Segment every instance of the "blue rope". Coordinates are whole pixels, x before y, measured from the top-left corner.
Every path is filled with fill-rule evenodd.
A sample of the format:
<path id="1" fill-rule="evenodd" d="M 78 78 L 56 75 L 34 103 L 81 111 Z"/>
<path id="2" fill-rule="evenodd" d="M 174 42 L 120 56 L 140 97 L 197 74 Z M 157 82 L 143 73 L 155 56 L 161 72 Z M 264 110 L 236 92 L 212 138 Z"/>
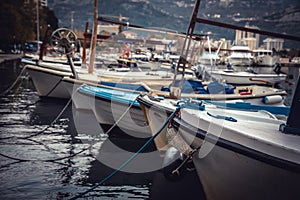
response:
<path id="1" fill-rule="evenodd" d="M 110 174 L 105 178 L 103 179 L 92 187 L 84 192 L 81 193 L 69 199 L 70 200 L 74 200 L 79 198 L 90 192 L 101 185 L 106 181 L 108 180 L 117 173 L 124 167 L 132 161 L 147 145 L 160 133 L 169 122 L 171 120 L 172 120 L 179 111 L 181 107 L 178 107 L 168 118 L 160 128 L 145 144 L 136 152 L 126 161 L 118 168 Z"/>

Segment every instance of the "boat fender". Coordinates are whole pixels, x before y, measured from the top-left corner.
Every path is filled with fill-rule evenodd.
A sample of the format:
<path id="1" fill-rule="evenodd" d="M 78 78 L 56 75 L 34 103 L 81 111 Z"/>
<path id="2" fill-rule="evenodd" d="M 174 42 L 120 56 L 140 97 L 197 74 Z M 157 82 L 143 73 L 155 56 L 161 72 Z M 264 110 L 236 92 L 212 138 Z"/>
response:
<path id="1" fill-rule="evenodd" d="M 179 173 L 173 173 L 176 168 L 182 163 L 184 159 L 184 155 L 177 150 L 176 148 L 172 147 L 171 147 L 166 151 L 163 162 L 163 166 L 162 170 L 164 175 L 167 180 L 175 182 L 180 180 L 184 177 L 185 171 L 182 167 L 182 169 L 180 169 Z"/>
<path id="2" fill-rule="evenodd" d="M 283 98 L 281 95 L 273 95 L 271 96 L 267 96 L 263 97 L 262 102 L 265 104 L 274 104 L 282 102 Z"/>

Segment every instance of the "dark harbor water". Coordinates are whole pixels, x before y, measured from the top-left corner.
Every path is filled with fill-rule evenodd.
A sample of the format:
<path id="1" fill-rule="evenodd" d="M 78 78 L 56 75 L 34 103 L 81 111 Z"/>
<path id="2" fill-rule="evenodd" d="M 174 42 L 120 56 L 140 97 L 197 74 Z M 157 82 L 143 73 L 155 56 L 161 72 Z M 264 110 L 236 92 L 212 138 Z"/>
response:
<path id="1" fill-rule="evenodd" d="M 67 104 L 68 100 L 44 99 L 39 98 L 30 79 L 24 75 L 14 89 L 8 94 L 0 96 L 0 199 L 68 199 L 86 191 L 115 171 L 104 162 L 115 159 L 121 165 L 128 157 L 127 153 L 123 156 L 123 151 L 119 152 L 112 145 L 128 152 L 135 152 L 145 143 L 147 139 L 136 139 L 125 137 L 115 137 L 109 138 L 104 135 L 104 130 L 100 130 L 91 113 L 75 113 L 71 105 L 67 107 L 58 120 L 50 126 L 53 121 Z M 160 169 L 153 171 L 134 173 L 135 167 L 142 163 L 132 162 L 127 167 L 131 172 L 119 172 L 95 189 L 87 194 L 82 199 L 179 199 L 200 200 L 204 198 L 201 186 L 194 171 L 186 173 L 179 181 L 170 181 L 166 179 Z M 0 64 L 0 89 L 1 93 L 11 85 L 16 79 L 21 70 L 17 60 Z M 76 127 L 73 119 L 79 116 L 84 117 L 88 123 Z M 150 152 L 155 149 L 151 143 L 143 152 Z M 152 159 L 144 159 L 142 165 L 153 163 Z M 121 131 L 115 128 L 114 135 L 122 135 Z"/>

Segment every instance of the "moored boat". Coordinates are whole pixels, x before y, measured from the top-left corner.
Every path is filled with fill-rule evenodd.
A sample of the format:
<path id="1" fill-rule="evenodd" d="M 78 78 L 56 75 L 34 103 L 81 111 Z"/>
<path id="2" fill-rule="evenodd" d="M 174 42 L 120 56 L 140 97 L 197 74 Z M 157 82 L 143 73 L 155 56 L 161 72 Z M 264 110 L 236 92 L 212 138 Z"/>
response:
<path id="1" fill-rule="evenodd" d="M 279 62 L 279 55 L 275 55 L 273 51 L 272 50 L 262 49 L 256 49 L 252 51 L 253 57 L 253 64 L 259 66 L 271 67 L 275 65 L 275 64 Z"/>
<path id="2" fill-rule="evenodd" d="M 180 116 L 174 118 L 172 122 L 172 129 L 169 125 L 168 133 L 173 131 L 189 149 L 184 153 L 191 157 L 205 192 L 207 199 L 294 199 L 298 197 L 297 187 L 300 176 L 300 139 L 299 134 L 284 133 L 280 131 L 281 125 L 286 123 L 265 112 L 249 112 L 227 109 L 210 109 L 206 107 L 202 109 L 181 108 Z M 176 146 L 176 142 L 173 141 L 172 145 Z M 181 144 L 177 149 L 182 149 Z"/>
<path id="3" fill-rule="evenodd" d="M 66 72 L 58 70 L 49 69 L 37 66 L 31 65 L 26 65 L 25 68 L 33 82 L 34 85 L 40 97 L 44 97 L 63 98 L 70 98 L 69 94 L 65 88 L 61 83 L 63 77 L 73 75 L 69 72 Z"/>
<path id="4" fill-rule="evenodd" d="M 253 56 L 251 55 L 250 48 L 247 46 L 234 46 L 230 48 L 230 54 L 227 58 L 227 62 L 232 66 L 248 66 L 252 64 L 253 62 Z"/>
<path id="5" fill-rule="evenodd" d="M 122 131 L 128 135 L 135 137 L 145 138 L 151 136 L 149 128 L 147 124 L 143 113 L 136 99 L 140 94 L 138 93 L 141 91 L 129 92 L 120 90 L 116 90 L 107 88 L 83 85 L 79 88 L 78 93 L 86 98 L 91 110 L 93 111 L 98 121 L 101 125 L 107 125 L 112 126 L 116 124 Z"/>
<path id="6" fill-rule="evenodd" d="M 284 82 L 286 79 L 286 74 L 278 74 L 272 73 L 274 74 L 258 74 L 245 71 L 224 70 L 223 70 L 218 70 L 214 71 L 211 71 L 211 75 L 218 79 L 223 80 L 228 83 L 233 84 L 238 84 L 242 85 L 249 84 L 276 84 Z"/>
<path id="7" fill-rule="evenodd" d="M 285 115 L 288 111 L 284 108 L 283 101 L 285 91 L 274 89 L 268 87 L 256 86 L 251 86 L 249 87 L 237 87 L 228 92 L 232 94 L 225 94 L 225 88 L 223 88 L 223 94 L 214 93 L 200 94 L 182 93 L 181 95 L 182 99 L 180 100 L 161 96 L 154 94 L 139 96 L 137 100 L 144 112 L 148 123 L 151 130 L 152 134 L 155 134 L 163 123 L 176 108 L 177 103 L 181 101 L 187 101 L 187 99 L 194 101 L 204 100 L 212 102 L 208 104 L 215 104 L 220 106 L 221 105 L 226 108 L 227 102 L 242 102 L 248 105 L 243 107 L 244 110 L 258 110 L 258 108 L 263 108 L 274 113 L 270 113 L 271 115 L 278 114 Z M 159 136 L 156 137 L 154 141 L 155 141 L 157 148 L 163 151 L 168 148 L 166 136 L 166 129 L 164 129 Z M 279 114 L 275 112 L 280 112 L 275 108 L 283 109 Z M 266 98 L 270 99 L 270 103 L 266 102 Z M 273 101 L 274 105 L 272 105 L 271 101 Z"/>

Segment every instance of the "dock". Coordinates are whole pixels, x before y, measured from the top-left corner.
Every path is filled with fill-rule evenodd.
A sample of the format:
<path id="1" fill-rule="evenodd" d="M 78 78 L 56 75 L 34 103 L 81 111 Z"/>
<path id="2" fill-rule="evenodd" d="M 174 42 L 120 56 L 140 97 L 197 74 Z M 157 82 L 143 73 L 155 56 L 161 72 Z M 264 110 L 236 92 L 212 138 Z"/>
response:
<path id="1" fill-rule="evenodd" d="M 0 54 L 0 63 L 2 63 L 9 60 L 13 60 L 18 59 L 22 57 L 22 54 Z"/>

